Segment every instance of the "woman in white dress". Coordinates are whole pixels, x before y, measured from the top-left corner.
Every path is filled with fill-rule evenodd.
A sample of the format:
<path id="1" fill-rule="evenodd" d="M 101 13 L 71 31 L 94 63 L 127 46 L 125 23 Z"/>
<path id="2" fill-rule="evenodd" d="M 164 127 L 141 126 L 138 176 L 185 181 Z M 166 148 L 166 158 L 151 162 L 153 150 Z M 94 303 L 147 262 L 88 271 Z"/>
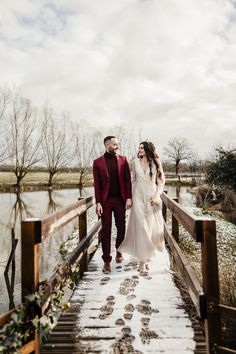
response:
<path id="1" fill-rule="evenodd" d="M 165 246 L 164 243 L 164 230 L 162 212 L 162 203 L 160 197 L 164 187 L 165 179 L 160 159 L 155 151 L 155 147 L 152 142 L 144 141 L 139 146 L 138 156 L 130 165 L 133 187 L 132 206 L 129 217 L 125 238 L 119 248 L 119 251 L 130 254 L 139 260 L 139 271 L 142 273 L 146 273 L 148 269 L 148 265 L 147 263 L 155 254 L 155 250 L 163 251 Z"/>

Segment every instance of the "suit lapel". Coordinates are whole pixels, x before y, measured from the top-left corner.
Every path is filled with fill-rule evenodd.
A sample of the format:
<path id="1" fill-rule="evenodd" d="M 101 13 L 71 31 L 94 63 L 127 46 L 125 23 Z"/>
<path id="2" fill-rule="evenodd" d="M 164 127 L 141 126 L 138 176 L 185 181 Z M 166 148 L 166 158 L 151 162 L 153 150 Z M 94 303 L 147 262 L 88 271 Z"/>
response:
<path id="1" fill-rule="evenodd" d="M 109 175 L 106 163 L 105 158 L 106 157 L 102 156 L 101 163 L 103 169 L 108 179 L 109 179 Z"/>

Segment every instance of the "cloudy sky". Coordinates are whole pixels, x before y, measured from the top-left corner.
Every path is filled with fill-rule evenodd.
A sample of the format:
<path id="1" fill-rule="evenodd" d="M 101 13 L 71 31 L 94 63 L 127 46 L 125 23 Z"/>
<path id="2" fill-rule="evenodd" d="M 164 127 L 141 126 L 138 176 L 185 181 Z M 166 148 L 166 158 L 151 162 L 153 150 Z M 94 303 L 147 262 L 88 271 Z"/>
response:
<path id="1" fill-rule="evenodd" d="M 31 99 L 36 106 L 41 106 L 48 100 L 56 111 L 61 112 L 65 110 L 69 112 L 72 120 L 85 119 L 93 125 L 97 127 L 119 125 L 141 127 L 143 137 L 155 142 L 160 152 L 170 139 L 177 136 L 188 138 L 202 157 L 217 144 L 231 146 L 235 143 L 236 131 L 236 2 L 227 0 L 54 0 L 0 0 L 0 85 L 20 86 L 23 95 Z"/>

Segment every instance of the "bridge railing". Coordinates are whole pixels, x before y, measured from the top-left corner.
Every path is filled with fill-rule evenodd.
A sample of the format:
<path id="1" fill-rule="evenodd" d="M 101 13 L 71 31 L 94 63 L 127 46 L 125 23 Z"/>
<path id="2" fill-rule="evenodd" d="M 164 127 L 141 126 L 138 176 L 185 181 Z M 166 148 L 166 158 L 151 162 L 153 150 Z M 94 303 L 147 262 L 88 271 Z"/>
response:
<path id="1" fill-rule="evenodd" d="M 46 313 L 50 300 L 50 296 L 57 287 L 59 283 L 58 278 L 58 274 L 60 274 L 60 280 L 67 275 L 69 266 L 75 264 L 79 265 L 80 277 L 87 268 L 88 260 L 88 248 L 93 241 L 101 226 L 101 219 L 96 223 L 88 233 L 87 230 L 87 210 L 95 203 L 93 197 L 82 198 L 77 202 L 63 210 L 43 219 L 37 219 L 29 218 L 21 222 L 21 244 L 22 288 L 22 303 L 26 296 L 38 291 L 40 283 L 39 280 L 39 248 L 42 243 L 55 232 L 59 230 L 64 226 L 78 217 L 79 238 L 79 242 L 77 246 L 67 258 L 65 262 L 59 266 L 57 270 L 47 282 L 43 290 L 41 311 L 40 316 Z M 40 354 L 40 335 L 37 329 L 33 336 L 18 352 L 22 354 L 35 353 Z M 14 309 L 0 316 L 0 329 L 9 322 L 11 315 Z"/>
<path id="2" fill-rule="evenodd" d="M 171 232 L 165 222 L 165 238 L 172 252 L 176 265 L 182 276 L 194 305 L 201 319 L 205 321 L 205 326 L 207 353 L 211 354 L 216 353 L 236 353 L 236 351 L 222 346 L 222 331 L 221 318 L 223 316 L 236 321 L 236 308 L 231 307 L 220 304 L 218 267 L 217 254 L 216 227 L 215 220 L 211 220 L 204 218 L 200 218 L 195 216 L 190 213 L 177 202 L 177 198 L 171 198 L 164 192 L 161 197 L 163 204 L 163 216 L 166 221 L 168 209 L 171 214 Z M 179 247 L 179 224 L 181 224 L 189 233 L 195 241 L 201 243 L 201 261 L 202 285 L 193 269 Z"/>

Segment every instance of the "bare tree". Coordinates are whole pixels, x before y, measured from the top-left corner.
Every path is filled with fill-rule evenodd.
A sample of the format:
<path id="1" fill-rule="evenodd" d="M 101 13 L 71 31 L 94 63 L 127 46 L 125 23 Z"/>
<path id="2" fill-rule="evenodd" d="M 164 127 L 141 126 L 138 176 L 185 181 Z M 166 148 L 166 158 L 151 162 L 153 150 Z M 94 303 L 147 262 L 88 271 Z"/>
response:
<path id="1" fill-rule="evenodd" d="M 75 154 L 75 163 L 79 170 L 79 185 L 82 189 L 90 179 L 91 175 L 90 173 L 93 160 L 105 152 L 105 148 L 103 142 L 104 136 L 105 138 L 105 133 L 99 129 L 94 128 L 84 121 L 80 121 L 79 123 L 72 123 L 73 137 L 73 143 Z M 123 127 L 119 126 L 115 126 L 110 129 L 112 135 L 116 135 L 119 140 L 121 145 L 121 153 L 126 155 L 129 158 L 135 156 L 140 138 L 140 132 L 136 129 L 127 129 Z"/>
<path id="2" fill-rule="evenodd" d="M 138 146 L 141 141 L 141 134 L 140 130 L 136 129 L 135 127 L 127 129 L 121 126 L 115 126 L 112 131 L 114 131 L 114 135 L 116 135 L 119 141 L 120 145 L 121 153 L 125 155 L 129 160 L 135 156 L 137 154 Z"/>
<path id="3" fill-rule="evenodd" d="M 7 106 L 9 102 L 10 93 L 8 89 L 6 88 L 0 88 L 0 162 L 4 161 L 7 157 L 7 148 L 6 144 L 3 143 L 3 138 L 5 134 L 5 132 L 3 124 L 4 117 L 6 110 Z"/>
<path id="4" fill-rule="evenodd" d="M 176 138 L 176 137 L 168 141 L 168 146 L 164 148 L 164 151 L 168 156 L 171 161 L 175 163 L 175 171 L 179 179 L 179 165 L 181 161 L 192 158 L 193 156 L 193 152 L 190 144 L 188 140 L 184 138 Z"/>
<path id="5" fill-rule="evenodd" d="M 101 155 L 105 152 L 105 148 L 103 142 L 105 136 L 104 132 L 98 129 L 92 129 L 91 134 L 92 139 L 93 143 L 93 153 L 92 155 L 93 159 L 94 159 Z"/>
<path id="6" fill-rule="evenodd" d="M 75 155 L 75 164 L 78 169 L 79 167 L 79 179 L 78 183 L 81 190 L 86 184 L 86 183 L 90 178 L 89 172 L 91 168 L 93 159 L 95 158 L 96 143 L 96 139 L 94 139 L 93 134 L 93 130 L 86 121 L 81 121 L 76 124 L 72 123 L 73 138 L 72 138 Z"/>
<path id="7" fill-rule="evenodd" d="M 8 89 L 6 88 L 0 88 L 0 122 L 3 118 L 4 114 L 6 110 L 7 105 L 9 102 L 10 93 Z"/>
<path id="8" fill-rule="evenodd" d="M 67 136 L 67 118 L 64 114 L 62 121 L 58 119 L 57 122 L 51 108 L 46 107 L 44 110 L 44 117 L 42 131 L 43 136 L 42 139 L 42 147 L 44 158 L 49 175 L 48 185 L 52 186 L 56 178 L 63 170 L 63 169 L 68 168 L 74 157 L 69 136 Z"/>
<path id="9" fill-rule="evenodd" d="M 6 143 L 10 160 L 13 168 L 13 171 L 16 177 L 16 186 L 19 187 L 23 178 L 25 177 L 34 165 L 38 163 L 41 159 L 39 152 L 41 136 L 40 137 L 37 123 L 38 113 L 32 106 L 30 100 L 21 97 L 18 91 L 11 95 L 8 131 L 6 136 L 7 140 Z"/>
<path id="10" fill-rule="evenodd" d="M 91 180 L 91 170 L 94 159 L 101 155 L 105 152 L 105 148 L 103 142 L 105 136 L 104 132 L 99 129 L 95 128 L 91 126 L 85 121 L 82 120 L 77 123 L 72 123 L 73 137 L 73 142 L 75 154 L 75 164 L 78 169 L 79 167 L 79 187 L 82 188 Z"/>

